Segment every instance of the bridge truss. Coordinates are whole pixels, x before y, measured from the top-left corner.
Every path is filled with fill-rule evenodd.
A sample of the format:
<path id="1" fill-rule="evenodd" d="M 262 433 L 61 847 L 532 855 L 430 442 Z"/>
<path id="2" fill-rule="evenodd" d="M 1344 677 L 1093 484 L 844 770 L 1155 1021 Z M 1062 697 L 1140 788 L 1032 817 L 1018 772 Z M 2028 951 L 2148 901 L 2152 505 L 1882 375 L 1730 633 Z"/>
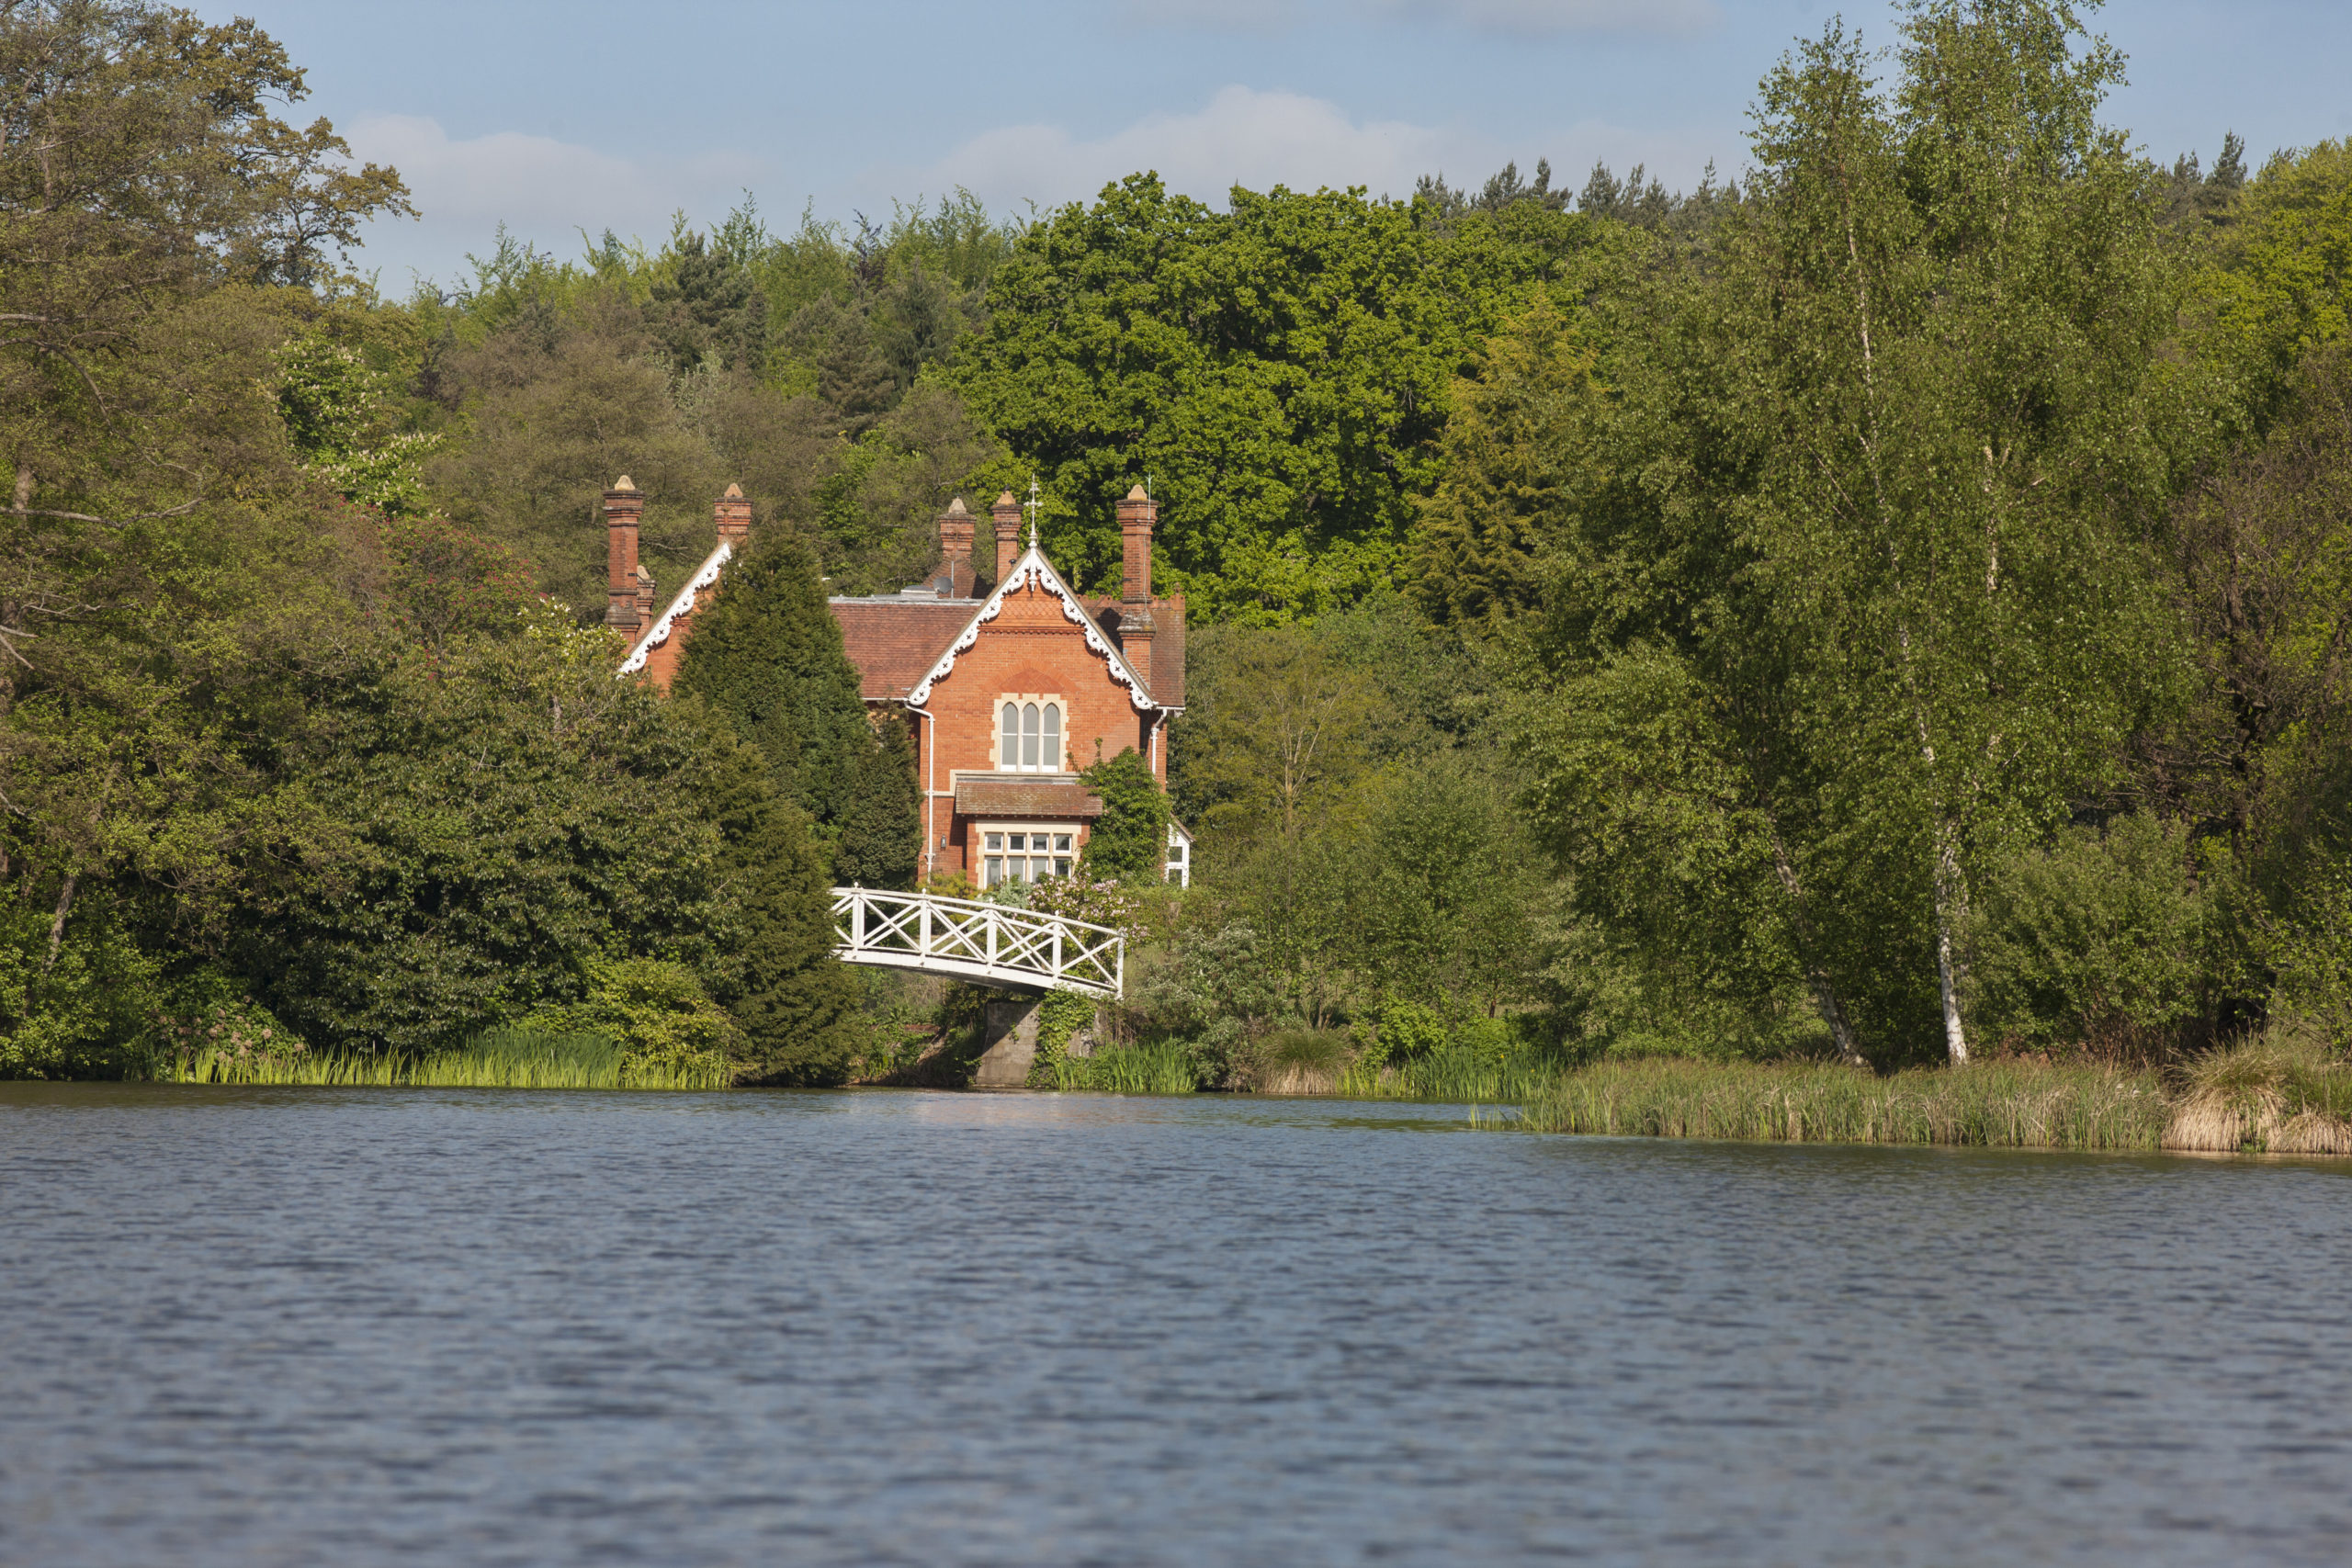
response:
<path id="1" fill-rule="evenodd" d="M 833 902 L 836 956 L 847 962 L 950 976 L 1005 989 L 1035 993 L 1059 988 L 1115 998 L 1124 991 L 1124 936 L 1115 929 L 978 900 L 836 886 Z"/>

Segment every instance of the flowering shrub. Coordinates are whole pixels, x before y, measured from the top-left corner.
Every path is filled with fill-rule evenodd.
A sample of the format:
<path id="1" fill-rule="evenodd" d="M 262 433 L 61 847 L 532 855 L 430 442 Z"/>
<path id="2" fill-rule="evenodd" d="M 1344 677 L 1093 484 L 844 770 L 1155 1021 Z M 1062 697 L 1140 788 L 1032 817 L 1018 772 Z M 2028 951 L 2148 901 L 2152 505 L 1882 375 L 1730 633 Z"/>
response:
<path id="1" fill-rule="evenodd" d="M 1026 906 L 1031 911 L 1111 927 L 1133 934 L 1140 925 L 1145 912 L 1145 897 L 1138 890 L 1112 880 L 1091 881 L 1055 878 L 1028 886 Z"/>
<path id="2" fill-rule="evenodd" d="M 289 1058 L 307 1050 L 307 1045 L 267 1010 L 245 997 L 212 1002 L 181 1013 L 158 1015 L 154 1023 L 166 1049 L 185 1066 L 207 1050 L 244 1061 L 263 1057 Z"/>

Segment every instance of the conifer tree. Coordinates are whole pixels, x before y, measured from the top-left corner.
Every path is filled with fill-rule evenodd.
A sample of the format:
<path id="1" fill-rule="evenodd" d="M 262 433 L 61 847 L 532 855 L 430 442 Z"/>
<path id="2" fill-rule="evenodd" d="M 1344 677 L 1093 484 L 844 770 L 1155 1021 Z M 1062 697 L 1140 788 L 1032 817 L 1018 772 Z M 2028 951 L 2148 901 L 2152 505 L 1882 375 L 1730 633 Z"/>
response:
<path id="1" fill-rule="evenodd" d="M 845 1025 L 855 1011 L 853 978 L 831 955 L 831 884 L 822 847 L 813 839 L 806 816 L 777 791 L 757 751 L 738 740 L 724 723 L 710 726 L 712 756 L 707 776 L 708 813 L 724 835 L 726 872 L 736 894 L 740 940 L 733 970 L 713 987 L 741 1026 L 747 1042 L 743 1076 L 752 1081 L 806 1083 L 838 1082 L 854 1044 Z"/>
<path id="2" fill-rule="evenodd" d="M 698 615 L 676 682 L 680 694 L 698 697 L 760 756 L 777 792 L 811 818 L 820 836 L 834 843 L 836 877 L 852 873 L 870 886 L 903 886 L 911 880 L 919 826 L 910 761 L 902 739 L 895 751 L 867 719 L 856 671 L 845 656 L 838 626 L 829 612 L 814 561 L 802 541 L 780 530 L 770 530 L 730 567 L 715 604 Z"/>

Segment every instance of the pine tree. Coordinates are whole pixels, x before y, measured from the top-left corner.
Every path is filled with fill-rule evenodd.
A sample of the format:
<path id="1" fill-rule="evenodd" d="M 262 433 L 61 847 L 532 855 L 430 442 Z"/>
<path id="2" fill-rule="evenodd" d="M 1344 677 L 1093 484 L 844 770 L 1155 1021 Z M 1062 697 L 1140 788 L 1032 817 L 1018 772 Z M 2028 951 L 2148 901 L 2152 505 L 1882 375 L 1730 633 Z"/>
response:
<path id="1" fill-rule="evenodd" d="M 764 368 L 767 342 L 766 299 L 751 275 L 723 250 L 708 248 L 700 233 L 686 233 L 676 242 L 673 276 L 653 283 L 648 324 L 681 371 L 698 367 L 708 357 L 757 378 Z"/>

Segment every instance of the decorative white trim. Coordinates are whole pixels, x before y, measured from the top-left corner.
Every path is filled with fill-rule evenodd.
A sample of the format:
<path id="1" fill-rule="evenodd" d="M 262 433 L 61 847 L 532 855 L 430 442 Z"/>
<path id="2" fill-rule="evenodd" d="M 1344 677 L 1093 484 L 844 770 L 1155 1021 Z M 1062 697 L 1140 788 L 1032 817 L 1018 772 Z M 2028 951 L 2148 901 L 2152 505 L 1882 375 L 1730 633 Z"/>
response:
<path id="1" fill-rule="evenodd" d="M 718 582 L 724 566 L 731 558 L 731 542 L 722 540 L 650 630 L 637 642 L 616 673 L 623 677 L 643 670 L 652 649 L 668 641 L 676 620 L 693 611 L 698 592 Z"/>
<path id="2" fill-rule="evenodd" d="M 1032 582 L 1059 598 L 1065 617 L 1082 629 L 1088 648 L 1104 660 L 1112 679 L 1128 688 L 1132 705 L 1141 713 L 1159 711 L 1141 679 L 1107 638 L 1034 543 L 1024 553 L 921 682 L 912 689 L 905 700 L 908 706 L 920 709 L 927 703 L 933 685 L 951 673 L 957 657 L 974 647 L 982 625 L 998 617 L 1006 593 Z"/>

